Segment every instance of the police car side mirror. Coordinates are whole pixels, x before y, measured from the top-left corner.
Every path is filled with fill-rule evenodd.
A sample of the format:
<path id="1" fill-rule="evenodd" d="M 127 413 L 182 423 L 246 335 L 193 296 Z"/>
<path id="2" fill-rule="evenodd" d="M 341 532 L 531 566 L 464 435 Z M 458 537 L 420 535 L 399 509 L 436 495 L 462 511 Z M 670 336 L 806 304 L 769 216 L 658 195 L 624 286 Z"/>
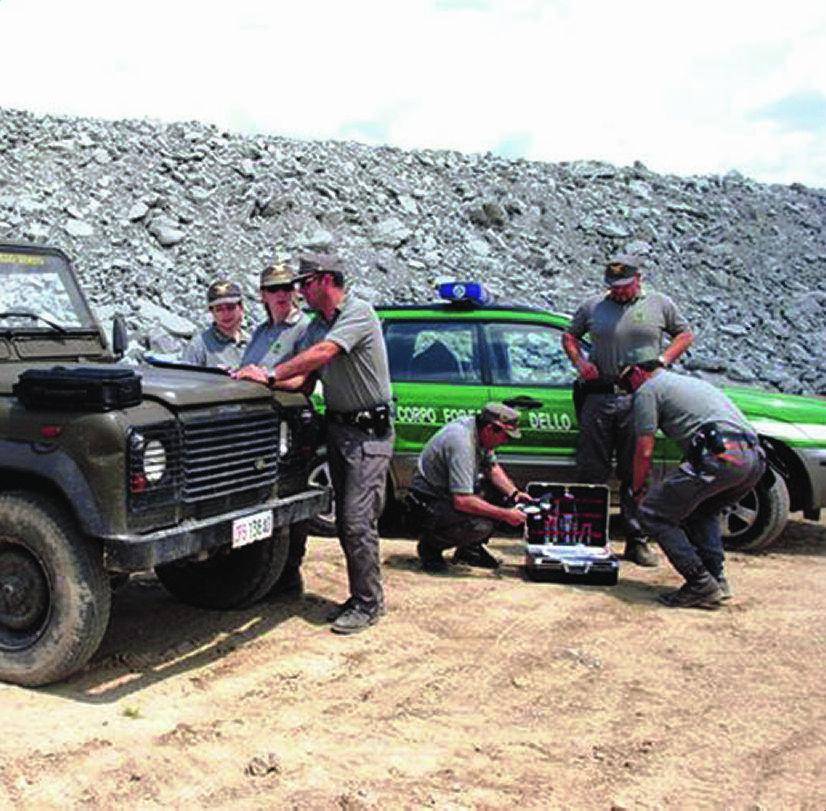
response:
<path id="1" fill-rule="evenodd" d="M 112 348 L 116 359 L 120 360 L 125 354 L 128 344 L 128 332 L 125 317 L 119 313 L 113 318 L 112 335 Z"/>

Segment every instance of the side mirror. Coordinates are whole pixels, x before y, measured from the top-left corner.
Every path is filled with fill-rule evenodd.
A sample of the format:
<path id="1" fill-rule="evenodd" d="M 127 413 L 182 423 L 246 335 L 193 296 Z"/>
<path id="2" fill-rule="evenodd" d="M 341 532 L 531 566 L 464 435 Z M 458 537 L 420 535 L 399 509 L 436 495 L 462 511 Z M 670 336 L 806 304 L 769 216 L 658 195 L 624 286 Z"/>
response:
<path id="1" fill-rule="evenodd" d="M 113 318 L 112 335 L 112 347 L 115 357 L 119 360 L 123 357 L 128 346 L 128 332 L 125 317 L 119 313 Z"/>

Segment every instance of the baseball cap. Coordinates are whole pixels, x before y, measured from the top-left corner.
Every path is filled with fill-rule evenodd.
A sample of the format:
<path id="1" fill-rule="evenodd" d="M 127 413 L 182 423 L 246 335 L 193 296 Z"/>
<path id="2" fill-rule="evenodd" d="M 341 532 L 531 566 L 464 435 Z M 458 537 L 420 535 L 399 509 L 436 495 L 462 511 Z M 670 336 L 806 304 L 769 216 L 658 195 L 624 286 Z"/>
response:
<path id="1" fill-rule="evenodd" d="M 623 286 L 631 283 L 639 272 L 642 266 L 642 260 L 637 256 L 629 254 L 617 254 L 609 259 L 605 269 L 604 280 L 605 284 L 609 286 Z"/>
<path id="2" fill-rule="evenodd" d="M 343 264 L 339 257 L 331 254 L 311 253 L 304 253 L 299 258 L 299 267 L 298 274 L 294 277 L 294 281 L 298 282 L 311 276 L 318 273 L 338 273 L 343 275 L 344 271 Z"/>
<path id="3" fill-rule="evenodd" d="M 230 303 L 240 303 L 242 300 L 242 292 L 240 286 L 232 281 L 224 280 L 216 280 L 210 284 L 207 293 L 207 298 L 208 308 L 219 304 Z"/>
<path id="4" fill-rule="evenodd" d="M 518 426 L 519 422 L 519 412 L 515 409 L 501 403 L 496 402 L 492 402 L 485 405 L 481 414 L 483 422 L 493 424 L 499 426 L 510 438 L 521 438 L 521 432 Z"/>
<path id="5" fill-rule="evenodd" d="M 287 266 L 281 263 L 277 263 L 267 267 L 261 272 L 260 281 L 260 288 L 271 286 L 292 286 L 294 282 L 294 275 Z"/>

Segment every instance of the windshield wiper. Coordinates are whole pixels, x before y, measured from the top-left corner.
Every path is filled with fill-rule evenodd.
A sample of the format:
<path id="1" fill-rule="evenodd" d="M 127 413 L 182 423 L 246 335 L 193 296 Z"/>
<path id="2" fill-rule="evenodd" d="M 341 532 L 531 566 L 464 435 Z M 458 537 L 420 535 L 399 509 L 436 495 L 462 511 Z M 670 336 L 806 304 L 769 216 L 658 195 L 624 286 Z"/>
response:
<path id="1" fill-rule="evenodd" d="M 43 316 L 36 313 L 22 310 L 17 311 L 6 311 L 0 312 L 0 318 L 13 317 L 17 317 L 28 318 L 37 321 L 42 321 L 54 329 L 62 333 L 66 333 L 67 331 L 65 327 Z"/>

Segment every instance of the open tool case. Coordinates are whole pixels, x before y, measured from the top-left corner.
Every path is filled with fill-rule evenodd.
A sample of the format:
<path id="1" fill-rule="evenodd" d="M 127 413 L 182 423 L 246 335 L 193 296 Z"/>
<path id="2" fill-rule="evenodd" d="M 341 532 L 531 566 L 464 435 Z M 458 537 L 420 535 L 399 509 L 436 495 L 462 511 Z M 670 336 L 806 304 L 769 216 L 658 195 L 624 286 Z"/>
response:
<path id="1" fill-rule="evenodd" d="M 535 501 L 524 508 L 526 515 L 525 531 L 526 553 L 525 562 L 528 578 L 581 582 L 612 586 L 618 581 L 619 563 L 608 542 L 608 521 L 610 494 L 607 485 L 571 484 L 544 482 L 530 482 L 525 490 Z"/>

